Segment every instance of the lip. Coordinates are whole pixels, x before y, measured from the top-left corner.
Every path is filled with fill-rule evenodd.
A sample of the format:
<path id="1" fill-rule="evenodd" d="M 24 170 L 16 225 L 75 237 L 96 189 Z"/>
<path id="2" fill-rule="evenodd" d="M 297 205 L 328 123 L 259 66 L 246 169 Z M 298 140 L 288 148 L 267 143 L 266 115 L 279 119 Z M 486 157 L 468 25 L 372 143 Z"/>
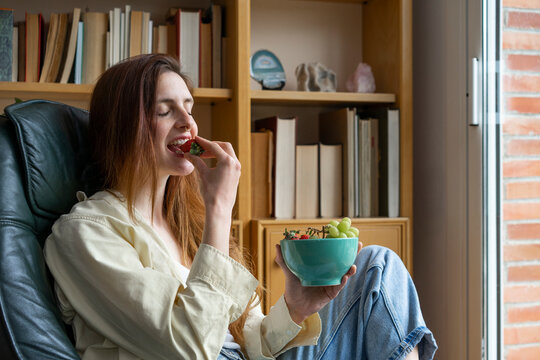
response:
<path id="1" fill-rule="evenodd" d="M 187 141 L 192 138 L 190 134 L 185 134 L 187 135 L 182 135 L 175 138 L 166 145 L 167 148 L 174 156 L 179 157 L 184 157 L 184 153 L 179 149 L 180 145 L 181 145 Z M 182 141 L 180 143 L 176 144 L 173 143 L 180 141 Z"/>

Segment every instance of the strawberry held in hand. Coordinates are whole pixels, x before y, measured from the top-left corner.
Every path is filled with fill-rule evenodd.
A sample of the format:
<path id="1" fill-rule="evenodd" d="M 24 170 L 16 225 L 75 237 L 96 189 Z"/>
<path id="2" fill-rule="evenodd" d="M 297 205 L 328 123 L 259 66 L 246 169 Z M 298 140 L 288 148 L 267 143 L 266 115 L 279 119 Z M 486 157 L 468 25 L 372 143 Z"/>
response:
<path id="1" fill-rule="evenodd" d="M 204 149 L 194 140 L 196 139 L 190 139 L 187 141 L 179 147 L 182 152 L 185 153 L 190 153 L 190 154 L 199 156 L 204 153 Z"/>

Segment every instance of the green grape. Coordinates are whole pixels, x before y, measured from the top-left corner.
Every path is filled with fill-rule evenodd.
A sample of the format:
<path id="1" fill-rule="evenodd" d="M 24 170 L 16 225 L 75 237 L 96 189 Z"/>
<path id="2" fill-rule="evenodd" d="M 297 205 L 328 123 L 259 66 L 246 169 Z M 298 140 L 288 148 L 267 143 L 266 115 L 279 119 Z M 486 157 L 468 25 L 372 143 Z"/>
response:
<path id="1" fill-rule="evenodd" d="M 329 225 L 331 225 L 335 227 L 337 227 L 339 223 L 339 222 L 335 220 L 331 220 L 329 223 Z"/>
<path id="2" fill-rule="evenodd" d="M 339 238 L 347 238 L 347 237 L 346 233 L 342 232 L 339 233 Z"/>
<path id="3" fill-rule="evenodd" d="M 346 221 L 350 224 L 351 223 L 351 219 L 348 217 L 344 217 L 341 221 L 341 222 Z"/>
<path id="4" fill-rule="evenodd" d="M 349 230 L 350 226 L 350 222 L 345 221 L 341 221 L 338 225 L 337 228 L 338 228 L 340 232 L 345 232 Z"/>
<path id="5" fill-rule="evenodd" d="M 337 227 L 331 225 L 329 226 L 328 227 L 328 231 L 329 237 L 336 238 L 338 237 L 340 232 L 339 231 L 337 228 Z"/>
<path id="6" fill-rule="evenodd" d="M 349 230 L 344 234 L 346 234 L 348 238 L 352 238 L 356 237 L 354 233 L 355 232 L 353 232 Z"/>
<path id="7" fill-rule="evenodd" d="M 350 231 L 354 233 L 354 237 L 358 237 L 359 233 L 359 232 L 358 228 L 352 226 L 349 228 L 349 232 Z"/>

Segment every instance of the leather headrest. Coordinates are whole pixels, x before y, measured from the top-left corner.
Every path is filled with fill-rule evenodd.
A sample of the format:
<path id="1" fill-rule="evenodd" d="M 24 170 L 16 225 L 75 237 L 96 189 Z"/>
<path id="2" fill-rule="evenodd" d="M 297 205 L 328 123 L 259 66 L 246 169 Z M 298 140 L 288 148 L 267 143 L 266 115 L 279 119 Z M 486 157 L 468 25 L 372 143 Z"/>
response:
<path id="1" fill-rule="evenodd" d="M 60 215 L 68 212 L 76 201 L 76 191 L 83 189 L 82 180 L 82 174 L 88 163 L 89 156 L 88 133 L 88 119 L 89 115 L 87 111 L 56 102 L 41 100 L 32 100 L 11 105 L 5 108 L 6 115 L 14 124 L 18 143 L 21 153 L 24 176 L 24 183 L 30 208 L 35 214 L 48 218 L 55 219 Z"/>

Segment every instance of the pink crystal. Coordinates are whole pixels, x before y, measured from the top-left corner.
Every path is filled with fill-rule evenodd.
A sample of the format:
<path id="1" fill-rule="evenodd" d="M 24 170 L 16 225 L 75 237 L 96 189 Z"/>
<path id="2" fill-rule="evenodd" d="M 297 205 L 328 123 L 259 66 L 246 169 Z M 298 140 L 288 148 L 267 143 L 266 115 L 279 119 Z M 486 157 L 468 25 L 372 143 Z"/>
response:
<path id="1" fill-rule="evenodd" d="M 349 77 L 346 82 L 346 88 L 349 92 L 370 93 L 375 92 L 375 82 L 371 68 L 368 64 L 364 63 L 359 63 L 356 69 Z"/>

